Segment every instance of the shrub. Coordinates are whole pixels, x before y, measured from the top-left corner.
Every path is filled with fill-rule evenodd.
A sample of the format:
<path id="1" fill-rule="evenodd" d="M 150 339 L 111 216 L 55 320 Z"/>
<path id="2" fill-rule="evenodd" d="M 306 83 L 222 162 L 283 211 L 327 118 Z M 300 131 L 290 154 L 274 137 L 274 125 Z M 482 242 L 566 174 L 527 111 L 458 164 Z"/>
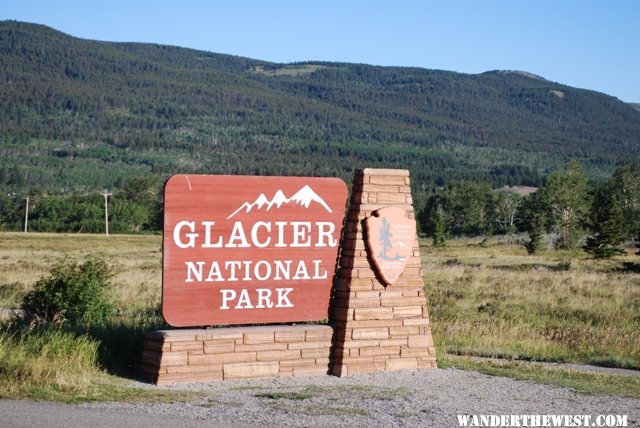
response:
<path id="1" fill-rule="evenodd" d="M 52 269 L 48 277 L 44 277 L 37 281 L 33 290 L 24 297 L 22 306 L 35 320 L 51 323 L 66 323 L 77 325 L 102 324 L 113 311 L 111 304 L 107 300 L 105 292 L 112 274 L 106 263 L 102 259 L 92 258 L 79 265 L 77 261 L 64 258 L 59 261 Z"/>

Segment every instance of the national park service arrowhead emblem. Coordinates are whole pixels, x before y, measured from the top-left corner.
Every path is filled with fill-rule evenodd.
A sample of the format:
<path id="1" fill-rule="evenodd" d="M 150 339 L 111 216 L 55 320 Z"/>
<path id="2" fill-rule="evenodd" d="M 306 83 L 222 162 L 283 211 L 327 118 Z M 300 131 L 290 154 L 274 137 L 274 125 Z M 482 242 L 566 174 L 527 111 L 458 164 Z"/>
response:
<path id="1" fill-rule="evenodd" d="M 366 220 L 367 238 L 367 244 L 370 256 L 380 276 L 387 285 L 393 284 L 404 271 L 407 260 L 411 255 L 416 234 L 416 225 L 414 220 L 407 218 L 405 210 L 397 207 L 386 207 L 376 211 Z"/>

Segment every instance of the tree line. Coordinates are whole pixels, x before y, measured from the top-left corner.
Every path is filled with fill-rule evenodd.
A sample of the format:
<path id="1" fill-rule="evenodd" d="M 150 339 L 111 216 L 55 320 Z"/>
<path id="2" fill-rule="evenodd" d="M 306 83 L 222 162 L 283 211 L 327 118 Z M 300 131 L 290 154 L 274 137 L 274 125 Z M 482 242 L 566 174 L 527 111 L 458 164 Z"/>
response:
<path id="1" fill-rule="evenodd" d="M 465 236 L 486 236 L 517 233 L 526 233 L 529 237 L 525 245 L 530 254 L 540 249 L 544 236 L 547 240 L 547 246 L 562 249 L 573 249 L 580 246 L 595 257 L 603 258 L 622 253 L 621 244 L 630 241 L 640 242 L 640 163 L 619 167 L 610 179 L 600 183 L 589 182 L 582 166 L 577 161 L 571 160 L 563 171 L 554 172 L 548 176 L 538 191 L 527 196 L 521 196 L 517 194 L 494 191 L 486 184 L 463 181 L 455 181 L 433 191 L 418 215 L 418 221 L 422 231 L 433 240 L 434 246 L 444 246 L 447 238 Z"/>
<path id="2" fill-rule="evenodd" d="M 83 194 L 54 194 L 38 189 L 33 189 L 26 195 L 0 195 L 0 230 L 13 231 L 23 230 L 26 211 L 26 197 L 28 195 L 30 203 L 28 213 L 28 231 L 40 232 L 91 233 L 105 233 L 105 212 L 103 195 L 99 192 Z M 133 177 L 123 183 L 122 187 L 111 193 L 108 199 L 109 233 L 125 233 L 156 232 L 162 229 L 162 181 L 159 176 Z"/>
<path id="3" fill-rule="evenodd" d="M 640 241 L 640 163 L 618 167 L 610 179 L 599 183 L 589 181 L 582 166 L 573 159 L 564 170 L 549 174 L 537 191 L 526 196 L 494 189 L 487 183 L 459 180 L 434 188 L 426 193 L 414 190 L 417 201 L 424 201 L 418 211 L 417 220 L 420 231 L 432 239 L 435 246 L 446 245 L 446 240 L 451 238 L 502 235 L 525 233 L 528 237 L 525 244 L 530 254 L 540 250 L 544 237 L 549 247 L 571 249 L 579 246 L 596 257 L 609 257 L 621 253 L 620 244 L 629 241 Z M 53 194 L 33 188 L 28 195 L 31 202 L 28 223 L 30 231 L 51 232 L 102 233 L 105 229 L 103 196 L 98 192 L 86 194 Z M 162 228 L 162 198 L 163 180 L 160 176 L 148 175 L 125 180 L 109 199 L 109 230 L 114 233 L 159 232 Z M 23 230 L 26 204 L 25 195 L 0 195 L 0 230 Z"/>

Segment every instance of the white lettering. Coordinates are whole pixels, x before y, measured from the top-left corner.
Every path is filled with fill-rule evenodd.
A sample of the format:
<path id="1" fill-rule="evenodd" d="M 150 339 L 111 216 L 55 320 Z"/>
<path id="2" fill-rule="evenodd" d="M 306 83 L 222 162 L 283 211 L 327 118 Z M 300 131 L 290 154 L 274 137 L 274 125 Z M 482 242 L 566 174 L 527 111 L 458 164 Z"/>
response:
<path id="1" fill-rule="evenodd" d="M 221 282 L 225 281 L 225 280 L 220 271 L 219 263 L 215 261 L 211 263 L 211 268 L 210 266 L 209 274 L 205 280 L 205 282 L 214 282 L 216 281 Z"/>
<path id="2" fill-rule="evenodd" d="M 322 280 L 328 278 L 328 271 L 322 264 L 322 260 L 311 260 L 312 266 L 304 260 L 296 261 L 295 272 L 291 277 L 293 260 L 260 260 L 256 262 L 250 260 L 238 261 L 225 261 L 223 266 L 221 262 L 215 261 L 208 262 L 202 261 L 185 261 L 186 271 L 185 283 L 198 282 L 212 283 L 210 282 L 265 281 L 273 280 L 277 281 L 290 280 Z M 207 277 L 202 274 L 208 272 Z"/>
<path id="3" fill-rule="evenodd" d="M 252 262 L 253 261 L 243 261 L 244 267 L 245 277 L 244 275 L 243 281 L 249 281 L 252 279 L 250 273 L 250 269 Z"/>
<path id="4" fill-rule="evenodd" d="M 290 223 L 293 228 L 293 241 L 290 246 L 293 247 L 311 247 L 311 235 L 309 234 L 311 227 L 311 222 L 292 222 Z"/>
<path id="5" fill-rule="evenodd" d="M 238 302 L 235 307 L 235 309 L 251 309 L 254 307 L 251 303 L 248 291 L 247 289 L 243 289 L 240 294 L 240 296 L 238 300 Z"/>
<path id="6" fill-rule="evenodd" d="M 241 222 L 235 222 L 228 241 L 225 247 L 237 248 L 249 248 L 250 246 L 247 241 L 243 226 Z M 235 241 L 240 241 L 240 244 L 236 244 Z"/>
<path id="7" fill-rule="evenodd" d="M 184 282 L 194 282 L 192 275 L 195 277 L 195 281 L 202 282 L 203 270 L 204 261 L 197 262 L 185 262 L 187 269 L 187 277 Z M 196 266 L 194 266 L 197 265 L 197 269 Z"/>
<path id="8" fill-rule="evenodd" d="M 202 224 L 205 228 L 205 241 L 201 248 L 222 248 L 222 242 L 223 240 L 221 235 L 218 240 L 215 244 L 211 244 L 211 238 L 213 226 L 215 225 L 215 221 L 203 221 Z"/>
<path id="9" fill-rule="evenodd" d="M 180 248 L 184 249 L 189 248 L 194 248 L 196 239 L 199 235 L 197 233 L 193 233 L 195 229 L 195 222 L 185 221 L 181 221 L 175 225 L 173 235 L 174 243 Z M 186 233 L 185 235 L 188 239 L 188 243 L 184 243 L 180 238 L 181 232 L 184 227 L 188 227 L 191 233 Z"/>
<path id="10" fill-rule="evenodd" d="M 318 239 L 316 247 L 327 247 L 325 246 L 334 247 L 337 245 L 337 240 L 333 238 L 333 234 L 335 230 L 335 224 L 331 222 L 317 222 L 318 232 Z"/>
<path id="11" fill-rule="evenodd" d="M 254 274 L 255 278 L 259 281 L 264 281 L 268 280 L 271 276 L 271 265 L 266 261 L 262 260 L 257 262 L 254 268 Z M 264 266 L 265 270 L 264 275 L 260 275 L 260 266 Z"/>
<path id="12" fill-rule="evenodd" d="M 258 241 L 258 228 L 263 227 L 265 228 L 267 232 L 271 232 L 271 222 L 258 221 L 260 222 L 255 223 L 251 231 L 251 239 L 254 245 L 259 248 L 263 248 L 268 247 L 271 241 L 271 237 L 269 237 L 263 242 Z"/>
<path id="13" fill-rule="evenodd" d="M 271 297 L 272 293 L 270 289 L 257 289 L 258 297 L 258 303 L 255 308 L 272 308 L 273 306 L 273 302 L 271 301 Z"/>
<path id="14" fill-rule="evenodd" d="M 308 273 L 305 262 L 304 260 L 300 260 L 298 264 L 298 266 L 295 273 L 293 277 L 294 280 L 307 279 L 311 279 Z"/>
<path id="15" fill-rule="evenodd" d="M 226 279 L 229 281 L 238 281 L 236 270 L 241 266 L 241 262 L 239 261 L 228 261 L 226 262 L 225 263 L 225 269 L 229 270 L 230 268 L 230 277 Z"/>
<path id="16" fill-rule="evenodd" d="M 328 276 L 326 268 L 323 274 L 320 274 L 321 262 L 321 260 L 313 260 L 314 268 L 314 274 L 313 279 L 327 279 Z"/>
<path id="17" fill-rule="evenodd" d="M 280 248 L 286 247 L 285 241 L 284 238 L 284 228 L 287 224 L 287 222 L 277 222 L 275 223 L 278 229 L 278 240 L 275 246 L 275 247 Z"/>
<path id="18" fill-rule="evenodd" d="M 220 291 L 222 295 L 222 304 L 219 309 L 229 309 L 229 307 L 228 302 L 234 300 L 235 300 L 237 294 L 236 293 L 233 289 L 222 289 Z"/>
<path id="19" fill-rule="evenodd" d="M 294 306 L 291 302 L 287 296 L 292 290 L 293 292 L 293 288 L 278 288 L 276 289 L 278 296 L 278 302 L 275 307 L 294 307 Z"/>
<path id="20" fill-rule="evenodd" d="M 273 280 L 278 280 L 284 280 L 282 279 L 288 280 L 290 279 L 290 275 L 292 260 L 281 261 L 276 259 L 274 262 L 276 270 Z"/>
<path id="21" fill-rule="evenodd" d="M 217 248 L 249 248 L 253 247 L 260 248 L 285 248 L 289 247 L 298 248 L 310 247 L 314 246 L 319 248 L 334 247 L 338 246 L 338 240 L 333 237 L 337 226 L 331 222 L 291 221 L 293 222 L 277 221 L 274 227 L 272 222 L 264 221 L 259 221 L 251 225 L 249 236 L 245 231 L 245 227 L 241 221 L 234 222 L 228 236 L 224 234 L 216 235 L 216 221 L 201 221 L 198 225 L 193 221 L 185 221 L 177 222 L 173 231 L 173 239 L 176 246 L 182 249 L 193 248 L 197 246 L 208 249 Z M 317 232 L 317 239 L 312 238 Z M 222 230 L 228 230 L 226 225 Z"/>
<path id="22" fill-rule="evenodd" d="M 237 299 L 234 309 L 259 309 L 284 308 L 289 308 L 294 307 L 289 295 L 293 290 L 293 288 L 277 288 L 273 290 L 265 288 L 259 288 L 255 290 L 255 295 L 254 299 L 257 299 L 257 303 L 254 307 L 252 300 L 252 293 L 247 289 L 240 290 L 239 298 L 237 292 L 232 289 L 221 289 L 222 301 L 220 309 L 225 310 L 230 309 L 231 305 Z M 272 299 L 274 290 L 277 294 L 277 304 Z"/>

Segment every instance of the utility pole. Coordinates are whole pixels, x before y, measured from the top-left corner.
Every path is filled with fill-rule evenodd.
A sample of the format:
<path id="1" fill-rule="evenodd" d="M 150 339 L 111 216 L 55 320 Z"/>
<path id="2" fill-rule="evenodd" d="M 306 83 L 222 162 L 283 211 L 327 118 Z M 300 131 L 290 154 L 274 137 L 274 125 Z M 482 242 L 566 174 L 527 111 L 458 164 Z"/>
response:
<path id="1" fill-rule="evenodd" d="M 106 189 L 105 191 L 101 193 L 104 197 L 105 215 L 105 233 L 107 237 L 109 236 L 108 217 L 108 198 L 111 194 Z"/>
<path id="2" fill-rule="evenodd" d="M 26 201 L 25 214 L 24 229 L 24 233 L 26 234 L 28 230 L 28 221 L 29 203 L 29 197 L 28 195 L 25 199 Z"/>

